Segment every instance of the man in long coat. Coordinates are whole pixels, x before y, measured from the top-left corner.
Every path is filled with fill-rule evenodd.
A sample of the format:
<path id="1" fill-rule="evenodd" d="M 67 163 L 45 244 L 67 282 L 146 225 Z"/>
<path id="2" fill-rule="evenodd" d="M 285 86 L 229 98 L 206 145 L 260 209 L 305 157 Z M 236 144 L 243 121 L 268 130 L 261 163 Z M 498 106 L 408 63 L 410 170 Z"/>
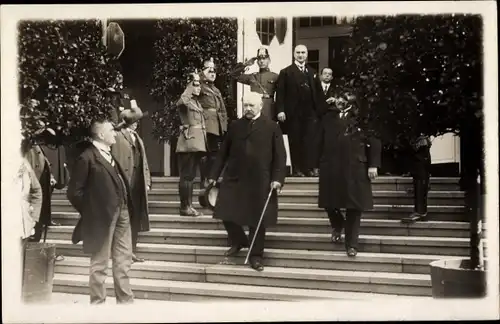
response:
<path id="1" fill-rule="evenodd" d="M 257 56 L 244 63 L 238 63 L 234 70 L 230 74 L 239 82 L 250 86 L 251 91 L 262 95 L 263 106 L 261 115 L 276 121 L 277 119 L 275 108 L 274 98 L 277 84 L 278 74 L 270 71 L 269 66 L 271 60 L 267 48 L 263 47 L 257 51 Z M 244 73 L 255 62 L 257 62 L 260 71 L 249 74 Z"/>
<path id="2" fill-rule="evenodd" d="M 132 200 L 132 212 L 130 216 L 132 231 L 133 262 L 144 262 L 144 259 L 137 257 L 137 244 L 139 232 L 146 232 L 150 230 L 150 226 L 148 204 L 148 193 L 151 188 L 151 178 L 144 143 L 136 131 L 137 123 L 136 122 L 127 127 L 117 131 L 116 142 L 111 148 L 112 154 L 122 167 L 130 187 Z"/>
<path id="3" fill-rule="evenodd" d="M 294 50 L 294 63 L 281 70 L 278 77 L 276 93 L 276 107 L 277 117 L 286 131 L 290 148 L 290 155 L 292 166 L 293 176 L 318 176 L 317 154 L 318 146 L 318 131 L 320 124 L 317 113 L 318 105 L 317 95 L 318 89 L 318 83 L 315 77 L 315 71 L 306 65 L 308 51 L 305 45 L 298 45 Z"/>
<path id="4" fill-rule="evenodd" d="M 362 212 L 373 208 L 373 201 L 371 181 L 377 176 L 377 168 L 380 167 L 381 143 L 378 139 L 368 136 L 361 130 L 352 126 L 355 121 L 356 111 L 347 105 L 348 99 L 340 96 L 329 107 L 324 105 L 322 113 L 322 152 L 320 160 L 319 193 L 318 206 L 327 211 L 332 229 L 332 242 L 340 242 L 342 229 L 345 229 L 345 247 L 348 256 L 356 256 L 358 249 L 358 237 Z M 347 209 L 345 220 L 340 209 Z"/>
<path id="5" fill-rule="evenodd" d="M 201 187 L 204 188 L 206 179 L 210 171 L 215 160 L 216 155 L 227 131 L 227 126 L 228 120 L 227 113 L 222 94 L 218 88 L 214 84 L 216 77 L 216 68 L 213 59 L 205 60 L 203 69 L 200 74 L 201 84 L 201 91 L 198 100 L 202 107 L 205 119 L 207 138 L 207 151 L 201 162 Z"/>
<path id="6" fill-rule="evenodd" d="M 226 253 L 228 257 L 236 255 L 242 248 L 248 246 L 255 234 L 255 244 L 250 252 L 250 266 L 259 272 L 263 270 L 262 261 L 266 227 L 277 224 L 278 208 L 277 192 L 273 192 L 259 229 L 256 235 L 256 229 L 264 206 L 271 189 L 279 191 L 284 183 L 286 172 L 286 153 L 281 131 L 278 125 L 270 119 L 261 117 L 262 101 L 260 94 L 251 92 L 244 95 L 244 118 L 240 118 L 231 124 L 226 138 L 222 145 L 210 174 L 209 183 L 213 184 L 220 174 L 224 166 L 226 166 L 214 212 L 214 218 L 222 220 L 232 246 Z M 249 238 L 247 238 L 242 226 L 249 226 Z"/>

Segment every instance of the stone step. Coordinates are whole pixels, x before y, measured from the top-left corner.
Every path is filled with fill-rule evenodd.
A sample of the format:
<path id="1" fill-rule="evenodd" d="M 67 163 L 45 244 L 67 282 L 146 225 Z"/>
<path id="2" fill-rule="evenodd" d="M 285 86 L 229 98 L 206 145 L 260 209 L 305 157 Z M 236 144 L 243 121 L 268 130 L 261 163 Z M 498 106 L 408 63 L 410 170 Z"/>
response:
<path id="1" fill-rule="evenodd" d="M 371 235 L 421 236 L 438 237 L 461 237 L 465 238 L 469 237 L 469 224 L 464 222 L 439 222 L 435 221 L 419 222 L 412 224 L 405 224 L 397 220 L 373 219 L 362 218 L 360 234 Z M 212 230 L 224 230 L 223 223 L 209 215 L 205 215 L 197 217 L 190 217 L 173 214 L 150 214 L 150 227 L 160 229 L 189 229 Z M 301 233 L 331 233 L 331 229 L 329 221 L 326 216 L 322 218 L 296 218 L 284 217 L 279 219 L 278 225 L 269 227 L 270 231 L 280 232 Z M 80 216 L 75 212 L 65 212 L 63 213 L 52 213 L 52 218 L 62 225 L 75 226 Z M 485 234 L 485 228 L 482 233 Z"/>
<path id="2" fill-rule="evenodd" d="M 366 300 L 385 298 L 389 301 L 397 296 L 391 295 L 373 294 L 313 289 L 281 288 L 277 287 L 266 287 L 250 285 L 224 284 L 217 282 L 190 282 L 147 279 L 131 278 L 131 287 L 137 299 L 142 299 L 180 301 L 210 301 L 219 299 L 228 300 L 263 300 L 286 301 L 295 301 L 313 299 Z M 54 278 L 54 292 L 60 293 L 83 294 L 88 294 L 88 275 L 56 274 Z M 114 296 L 113 281 L 112 277 L 109 277 L 105 284 L 108 296 Z M 217 276 L 211 276 L 212 280 L 217 281 Z"/>
<path id="3" fill-rule="evenodd" d="M 264 262 L 266 266 L 293 268 L 356 271 L 385 272 L 421 274 L 430 274 L 429 262 L 445 258 L 447 256 L 437 255 L 383 253 L 360 252 L 355 258 L 348 257 L 344 251 L 333 251 L 329 250 L 317 251 L 266 248 Z M 222 246 L 205 246 L 170 244 L 157 244 L 139 243 L 137 247 L 137 254 L 147 260 L 157 261 L 216 264 L 224 260 L 224 252 L 229 248 Z M 70 241 L 54 240 L 47 240 L 57 246 L 57 251 L 65 256 L 84 257 L 81 243 L 74 245 Z M 231 260 L 238 264 L 243 264 L 248 249 L 243 249 Z"/>
<path id="4" fill-rule="evenodd" d="M 411 178 L 407 177 L 380 177 L 372 181 L 372 187 L 375 191 L 379 190 L 404 191 L 413 187 Z M 318 190 L 318 178 L 294 178 L 290 177 L 285 179 L 285 184 L 284 188 L 292 190 Z M 458 178 L 430 178 L 431 187 L 431 191 L 459 191 Z M 178 188 L 179 177 L 152 177 L 152 189 L 161 188 L 167 188 L 174 189 Z M 195 179 L 195 187 L 199 187 L 199 180 Z"/>
<path id="5" fill-rule="evenodd" d="M 258 272 L 245 265 L 229 265 L 156 261 L 145 261 L 147 262 L 133 264 L 130 275 L 133 278 L 149 279 L 154 280 L 246 285 L 268 287 L 308 289 L 316 289 L 338 291 L 421 296 L 431 296 L 431 288 L 430 275 L 381 272 L 331 270 L 290 268 L 282 267 L 266 267 L 263 272 Z M 61 274 L 88 275 L 90 258 L 68 258 L 56 264 L 56 272 Z"/>
<path id="6" fill-rule="evenodd" d="M 366 235 L 359 235 L 360 252 L 385 253 L 420 254 L 459 256 L 468 256 L 469 244 L 469 238 L 422 237 Z M 227 246 L 227 236 L 224 230 L 172 229 L 151 229 L 151 231 L 139 234 L 138 242 L 143 243 L 218 246 Z M 266 237 L 266 248 L 307 250 L 338 251 L 345 250 L 342 244 L 333 245 L 330 240 L 330 234 L 316 233 L 299 233 L 267 232 Z M 48 238 L 58 240 L 70 240 L 73 229 L 73 226 L 59 226 L 49 228 Z"/>
<path id="7" fill-rule="evenodd" d="M 409 194 L 405 191 L 375 191 L 373 194 L 375 204 L 390 205 L 413 205 L 413 195 Z M 464 206 L 464 193 L 459 191 L 431 191 L 428 196 L 428 204 L 436 206 L 447 205 L 460 206 Z M 318 202 L 318 190 L 288 190 L 284 189 L 280 195 L 280 202 L 285 203 L 295 203 L 314 204 Z M 178 189 L 154 189 L 149 192 L 149 200 L 154 201 L 179 201 Z M 55 190 L 52 195 L 52 199 L 57 200 L 66 200 L 66 190 Z M 200 189 L 194 189 L 194 195 L 196 199 L 201 191 Z"/>
<path id="8" fill-rule="evenodd" d="M 317 204 L 306 204 L 284 203 L 279 203 L 279 217 L 314 218 L 322 218 L 326 217 L 325 211 L 317 207 Z M 398 220 L 409 215 L 413 210 L 413 205 L 374 205 L 373 210 L 364 212 L 364 217 L 374 219 L 394 219 Z M 428 206 L 428 219 L 434 221 L 465 221 L 466 219 L 463 206 Z M 179 202 L 171 201 L 149 201 L 149 212 L 152 214 L 178 214 L 180 205 Z M 52 212 L 74 212 L 75 210 L 68 200 L 52 200 Z M 212 211 L 205 209 L 201 209 L 199 203 L 195 200 L 194 207 L 200 209 L 204 214 L 211 215 Z"/>

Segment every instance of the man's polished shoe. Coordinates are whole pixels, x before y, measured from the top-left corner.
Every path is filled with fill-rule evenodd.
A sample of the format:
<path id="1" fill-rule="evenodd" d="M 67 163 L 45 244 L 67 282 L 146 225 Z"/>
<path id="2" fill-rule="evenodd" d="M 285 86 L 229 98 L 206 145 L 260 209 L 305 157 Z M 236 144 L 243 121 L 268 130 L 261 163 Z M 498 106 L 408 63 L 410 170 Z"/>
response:
<path id="1" fill-rule="evenodd" d="M 292 175 L 292 177 L 305 177 L 305 174 L 303 172 L 299 171 L 298 172 L 294 172 Z"/>
<path id="2" fill-rule="evenodd" d="M 347 255 L 350 257 L 355 257 L 357 254 L 357 250 L 354 248 L 348 248 L 347 251 Z"/>
<path id="3" fill-rule="evenodd" d="M 319 170 L 315 168 L 316 169 L 312 169 L 314 170 L 310 171 L 308 175 L 310 176 L 308 177 L 319 177 Z"/>
<path id="4" fill-rule="evenodd" d="M 331 241 L 334 243 L 340 243 L 341 241 L 341 231 L 335 230 L 332 231 Z"/>
<path id="5" fill-rule="evenodd" d="M 264 270 L 264 265 L 263 267 L 262 260 L 259 258 L 250 258 L 250 264 L 251 268 L 255 270 L 260 272 Z"/>
<path id="6" fill-rule="evenodd" d="M 61 226 L 61 224 L 54 221 L 51 221 L 49 225 L 50 226 Z"/>
<path id="7" fill-rule="evenodd" d="M 140 263 L 145 262 L 145 259 L 137 257 L 135 254 L 133 254 L 132 259 L 133 263 L 139 262 Z"/>
<path id="8" fill-rule="evenodd" d="M 407 224 L 414 223 L 418 221 L 427 221 L 427 213 L 423 214 L 415 212 L 408 217 L 403 218 L 402 217 L 401 222 Z"/>
<path id="9" fill-rule="evenodd" d="M 236 255 L 242 248 L 247 247 L 249 246 L 247 245 L 232 245 L 230 249 L 226 251 L 224 255 L 227 257 L 231 257 Z"/>

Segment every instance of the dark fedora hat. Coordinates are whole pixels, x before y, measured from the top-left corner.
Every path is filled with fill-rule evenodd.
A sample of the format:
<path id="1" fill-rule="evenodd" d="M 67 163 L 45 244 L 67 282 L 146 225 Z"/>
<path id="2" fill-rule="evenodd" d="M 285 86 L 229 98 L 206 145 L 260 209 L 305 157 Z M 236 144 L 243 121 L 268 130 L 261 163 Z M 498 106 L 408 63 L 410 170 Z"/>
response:
<path id="1" fill-rule="evenodd" d="M 200 192 L 199 197 L 199 201 L 200 205 L 204 208 L 208 208 L 214 211 L 219 191 L 220 185 L 219 181 L 214 184 L 209 184 L 205 189 Z"/>

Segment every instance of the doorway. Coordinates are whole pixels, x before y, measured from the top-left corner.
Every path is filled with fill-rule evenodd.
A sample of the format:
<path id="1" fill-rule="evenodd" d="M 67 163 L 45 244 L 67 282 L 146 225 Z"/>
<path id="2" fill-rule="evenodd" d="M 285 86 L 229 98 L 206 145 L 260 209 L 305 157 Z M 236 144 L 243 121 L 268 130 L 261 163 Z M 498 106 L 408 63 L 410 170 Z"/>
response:
<path id="1" fill-rule="evenodd" d="M 155 27 L 156 20 L 136 20 L 128 19 L 126 20 L 112 20 L 120 25 L 125 35 L 125 48 L 119 59 L 121 65 L 124 78 L 124 84 L 132 93 L 143 112 L 149 112 L 150 116 L 156 110 L 163 107 L 156 102 L 150 94 L 150 81 L 153 73 L 154 55 Z M 157 141 L 152 134 L 152 121 L 149 116 L 141 120 L 137 130 L 144 142 L 145 148 L 150 170 L 152 176 L 164 176 L 169 167 L 165 160 L 165 145 Z"/>

